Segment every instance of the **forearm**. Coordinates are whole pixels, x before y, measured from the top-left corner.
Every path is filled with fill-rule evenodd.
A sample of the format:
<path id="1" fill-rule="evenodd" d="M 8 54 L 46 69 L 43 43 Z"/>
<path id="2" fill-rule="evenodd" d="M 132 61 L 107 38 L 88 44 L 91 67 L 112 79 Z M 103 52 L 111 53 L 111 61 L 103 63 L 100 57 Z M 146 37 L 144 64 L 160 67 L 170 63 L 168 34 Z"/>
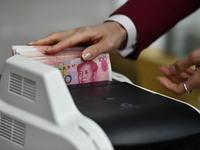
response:
<path id="1" fill-rule="evenodd" d="M 141 51 L 152 43 L 162 35 L 172 28 L 176 23 L 196 10 L 200 7 L 200 1 L 198 0 L 164 0 L 166 1 L 160 0 L 130 0 L 112 14 L 111 16 L 114 15 L 122 14 L 130 18 L 134 24 L 136 29 L 137 35 L 137 45 L 136 50 L 133 51 L 128 57 L 133 58 L 131 59 L 136 59 Z M 132 34 L 134 34 L 135 30 L 129 32 Z"/>

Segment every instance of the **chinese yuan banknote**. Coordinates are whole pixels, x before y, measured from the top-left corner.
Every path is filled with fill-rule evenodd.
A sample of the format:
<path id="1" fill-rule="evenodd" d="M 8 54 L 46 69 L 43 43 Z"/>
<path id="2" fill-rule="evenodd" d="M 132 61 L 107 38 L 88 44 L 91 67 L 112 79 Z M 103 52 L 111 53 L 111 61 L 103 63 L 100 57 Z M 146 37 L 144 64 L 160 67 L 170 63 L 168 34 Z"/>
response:
<path id="1" fill-rule="evenodd" d="M 82 61 L 81 58 L 73 59 L 73 60 L 55 65 L 60 71 L 62 73 L 64 80 L 66 84 L 74 84 L 87 83 L 101 81 L 111 80 L 111 66 L 109 56 L 109 54 L 102 54 L 90 61 Z"/>
<path id="2" fill-rule="evenodd" d="M 49 55 L 45 54 L 45 50 L 51 46 L 25 46 L 21 45 L 23 46 L 12 46 L 12 54 L 15 55 L 17 54 L 43 63 L 46 64 L 54 66 L 55 65 L 60 63 L 69 61 L 76 58 L 80 58 L 81 56 L 81 54 L 84 48 L 82 47 L 78 47 L 68 48 L 58 53 L 51 55 Z"/>
<path id="3" fill-rule="evenodd" d="M 15 55 L 21 55 L 23 56 L 42 63 L 49 65 L 54 66 L 59 69 L 63 77 L 65 82 L 67 85 L 74 84 L 88 83 L 92 82 L 105 81 L 111 80 L 111 65 L 110 61 L 109 54 L 102 54 L 90 61 L 84 61 L 81 59 L 81 55 L 84 48 L 82 47 L 76 47 L 68 48 L 58 53 L 51 55 L 49 55 L 45 54 L 45 50 L 50 46 L 25 46 L 21 45 L 23 46 L 12 46 L 12 54 Z"/>

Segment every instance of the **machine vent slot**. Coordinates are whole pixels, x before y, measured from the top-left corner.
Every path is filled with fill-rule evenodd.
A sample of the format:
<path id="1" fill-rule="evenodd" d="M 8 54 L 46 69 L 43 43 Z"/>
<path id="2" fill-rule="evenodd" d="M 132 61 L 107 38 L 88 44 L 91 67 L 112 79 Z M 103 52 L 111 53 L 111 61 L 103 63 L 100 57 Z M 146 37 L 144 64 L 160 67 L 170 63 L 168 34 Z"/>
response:
<path id="1" fill-rule="evenodd" d="M 83 127 L 79 125 L 78 127 L 85 135 L 89 137 L 93 145 L 95 146 L 96 150 L 100 150 L 99 146 L 98 145 L 94 139 L 92 139 L 90 133 Z"/>
<path id="2" fill-rule="evenodd" d="M 100 150 L 100 149 L 97 144 L 95 140 L 92 140 L 93 145 L 95 146 L 96 150 Z"/>
<path id="3" fill-rule="evenodd" d="M 33 101 L 35 101 L 36 93 L 36 82 L 27 78 L 25 78 L 19 75 L 12 73 L 10 73 L 9 87 L 9 91 L 23 97 Z"/>
<path id="4" fill-rule="evenodd" d="M 81 131 L 88 136 L 90 136 L 89 132 L 81 126 L 78 126 Z"/>
<path id="5" fill-rule="evenodd" d="M 25 124 L 12 118 L 7 116 L 7 115 L 0 113 L 0 137 L 2 137 L 14 143 L 24 147 L 25 145 L 25 140 L 26 126 Z"/>

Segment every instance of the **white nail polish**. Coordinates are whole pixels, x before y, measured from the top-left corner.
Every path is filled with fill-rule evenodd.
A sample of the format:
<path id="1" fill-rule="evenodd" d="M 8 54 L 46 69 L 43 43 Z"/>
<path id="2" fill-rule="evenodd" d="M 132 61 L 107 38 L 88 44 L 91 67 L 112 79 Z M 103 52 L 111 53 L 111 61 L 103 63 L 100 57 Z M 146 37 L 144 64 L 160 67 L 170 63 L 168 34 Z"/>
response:
<path id="1" fill-rule="evenodd" d="M 50 47 L 45 50 L 46 51 L 48 51 L 52 48 Z"/>
<path id="2" fill-rule="evenodd" d="M 92 56 L 90 52 L 86 52 L 86 53 L 82 55 L 83 59 L 86 60 L 90 60 L 91 56 Z"/>
<path id="3" fill-rule="evenodd" d="M 34 43 L 35 42 L 32 42 L 28 43 L 28 45 L 33 45 Z"/>

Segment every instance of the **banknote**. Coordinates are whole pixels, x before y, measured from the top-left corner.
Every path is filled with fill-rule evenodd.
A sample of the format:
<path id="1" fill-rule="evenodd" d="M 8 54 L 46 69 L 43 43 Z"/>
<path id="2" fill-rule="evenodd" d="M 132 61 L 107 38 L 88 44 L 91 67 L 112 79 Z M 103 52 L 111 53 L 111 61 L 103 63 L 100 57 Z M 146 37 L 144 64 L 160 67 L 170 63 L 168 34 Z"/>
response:
<path id="1" fill-rule="evenodd" d="M 80 58 L 81 56 L 82 51 L 86 48 L 82 47 L 76 47 L 68 48 L 58 53 L 51 55 L 47 55 L 45 52 L 45 51 L 49 46 L 30 46 L 19 45 L 15 46 L 12 46 L 12 54 L 15 55 L 21 55 L 28 58 L 41 62 L 45 64 L 51 65 L 55 66 L 53 65 L 64 62 L 69 61 L 76 58 Z"/>
<path id="2" fill-rule="evenodd" d="M 67 85 L 74 84 L 78 84 L 85 83 L 102 81 L 111 80 L 111 65 L 110 61 L 109 54 L 102 54 L 90 61 L 83 61 L 81 58 L 82 51 L 86 48 L 82 47 L 74 47 L 68 48 L 58 53 L 51 55 L 46 55 L 45 50 L 50 46 L 27 46 L 20 45 L 16 46 L 12 46 L 12 54 L 15 55 L 21 55 L 23 56 L 42 63 L 49 65 L 54 66 L 59 69 L 63 77 L 65 82 Z"/>
<path id="3" fill-rule="evenodd" d="M 80 58 L 79 58 L 66 62 L 55 65 L 60 71 L 62 73 L 64 80 L 66 84 L 75 84 L 86 83 L 102 81 L 107 81 L 111 80 L 111 65 L 109 57 L 109 54 L 102 54 L 90 61 L 84 61 Z"/>

